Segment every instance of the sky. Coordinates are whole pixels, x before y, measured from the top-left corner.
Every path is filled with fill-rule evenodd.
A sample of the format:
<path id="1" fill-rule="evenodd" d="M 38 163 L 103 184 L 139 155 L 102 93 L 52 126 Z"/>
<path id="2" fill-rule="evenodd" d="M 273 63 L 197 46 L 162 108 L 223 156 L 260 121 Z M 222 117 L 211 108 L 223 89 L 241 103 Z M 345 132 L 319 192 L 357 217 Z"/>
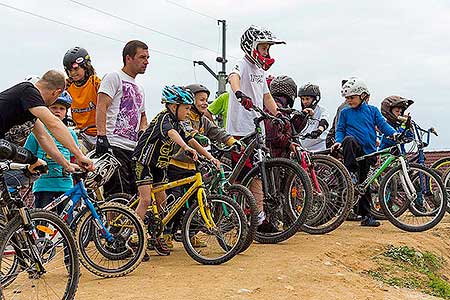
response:
<path id="1" fill-rule="evenodd" d="M 340 81 L 353 75 L 364 79 L 371 93 L 370 103 L 378 107 L 383 99 L 391 95 L 399 95 L 416 101 L 409 109 L 414 120 L 424 128 L 435 127 L 440 135 L 432 138 L 430 149 L 450 149 L 449 117 L 450 85 L 450 1 L 442 0 L 421 1 L 417 0 L 380 1 L 352 0 L 335 1 L 327 0 L 286 0 L 278 1 L 228 0 L 176 0 L 128 1 L 104 0 L 0 0 L 0 35 L 2 39 L 3 71 L 0 75 L 0 90 L 4 90 L 31 74 L 40 75 L 51 68 L 63 71 L 62 60 L 67 49 L 76 46 L 87 48 L 99 77 L 123 67 L 121 53 L 126 40 L 140 39 L 149 45 L 150 63 L 145 74 L 138 75 L 136 81 L 144 87 L 146 98 L 146 112 L 149 119 L 161 110 L 160 98 L 162 86 L 169 84 L 184 85 L 192 83 L 202 83 L 215 93 L 217 86 L 215 79 L 201 66 L 193 66 L 192 60 L 202 60 L 215 71 L 221 69 L 215 60 L 221 50 L 221 29 L 216 20 L 224 18 L 227 22 L 227 71 L 231 70 L 235 61 L 243 56 L 239 43 L 241 34 L 252 24 L 264 27 L 272 31 L 277 37 L 286 41 L 286 45 L 274 45 L 270 51 L 276 61 L 269 71 L 270 75 L 290 75 L 298 86 L 310 82 L 320 86 L 322 97 L 320 104 L 328 109 L 333 117 L 337 107 L 343 100 L 340 95 Z"/>

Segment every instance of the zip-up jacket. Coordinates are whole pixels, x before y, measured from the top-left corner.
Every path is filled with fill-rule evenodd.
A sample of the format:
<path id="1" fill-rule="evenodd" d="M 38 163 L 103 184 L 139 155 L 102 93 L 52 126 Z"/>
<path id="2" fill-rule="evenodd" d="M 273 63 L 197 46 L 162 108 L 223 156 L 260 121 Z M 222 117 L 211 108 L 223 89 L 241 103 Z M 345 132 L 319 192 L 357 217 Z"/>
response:
<path id="1" fill-rule="evenodd" d="M 389 125 L 381 114 L 378 108 L 363 102 L 361 105 L 355 108 L 347 107 L 342 110 L 339 117 L 335 138 L 337 143 L 342 143 L 343 139 L 348 136 L 353 136 L 362 147 L 365 154 L 368 154 L 376 151 L 376 126 L 385 136 L 391 136 L 397 131 Z"/>

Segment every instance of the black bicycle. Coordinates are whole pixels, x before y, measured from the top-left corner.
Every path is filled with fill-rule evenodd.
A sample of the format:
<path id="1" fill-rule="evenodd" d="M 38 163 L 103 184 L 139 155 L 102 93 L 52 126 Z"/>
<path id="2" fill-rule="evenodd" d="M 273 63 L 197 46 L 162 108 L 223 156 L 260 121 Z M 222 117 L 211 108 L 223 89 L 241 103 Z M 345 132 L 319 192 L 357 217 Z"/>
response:
<path id="1" fill-rule="evenodd" d="M 278 243 L 288 239 L 294 235 L 305 222 L 311 207 L 313 196 L 311 182 L 306 172 L 295 162 L 285 158 L 271 158 L 264 141 L 261 123 L 267 119 L 273 122 L 285 122 L 270 115 L 259 108 L 252 108 L 261 115 L 254 119 L 255 131 L 240 140 L 247 145 L 228 178 L 228 182 L 233 184 L 238 182 L 238 178 L 244 175 L 240 183 L 250 189 L 256 198 L 260 211 L 262 206 L 265 217 L 262 223 L 258 227 L 255 240 L 261 243 Z M 246 174 L 241 174 L 248 159 L 253 160 L 253 168 Z M 225 153 L 216 150 L 216 155 L 221 156 Z"/>
<path id="2" fill-rule="evenodd" d="M 78 286 L 80 271 L 79 261 L 75 241 L 67 225 L 54 213 L 43 210 L 27 208 L 20 194 L 16 192 L 10 194 L 4 178 L 3 172 L 13 169 L 26 169 L 28 165 L 12 163 L 8 161 L 0 162 L 0 198 L 1 218 L 4 222 L 0 222 L 0 298 L 5 300 L 18 298 L 23 299 L 73 299 Z"/>

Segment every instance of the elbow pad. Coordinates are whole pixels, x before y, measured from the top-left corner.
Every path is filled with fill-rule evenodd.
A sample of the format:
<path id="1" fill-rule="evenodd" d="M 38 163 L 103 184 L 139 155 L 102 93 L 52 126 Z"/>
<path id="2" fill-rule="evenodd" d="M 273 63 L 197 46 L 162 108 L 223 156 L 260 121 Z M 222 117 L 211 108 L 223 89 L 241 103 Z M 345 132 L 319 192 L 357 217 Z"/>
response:
<path id="1" fill-rule="evenodd" d="M 35 164 L 38 158 L 34 155 L 28 150 L 24 148 L 16 146 L 16 145 L 6 140 L 2 139 L 0 139 L 0 159 L 4 159 L 11 160 L 18 163 Z"/>
<path id="2" fill-rule="evenodd" d="M 325 130 L 328 128 L 329 124 L 327 120 L 325 119 L 321 119 L 319 122 L 319 126 L 322 126 L 324 129 Z"/>

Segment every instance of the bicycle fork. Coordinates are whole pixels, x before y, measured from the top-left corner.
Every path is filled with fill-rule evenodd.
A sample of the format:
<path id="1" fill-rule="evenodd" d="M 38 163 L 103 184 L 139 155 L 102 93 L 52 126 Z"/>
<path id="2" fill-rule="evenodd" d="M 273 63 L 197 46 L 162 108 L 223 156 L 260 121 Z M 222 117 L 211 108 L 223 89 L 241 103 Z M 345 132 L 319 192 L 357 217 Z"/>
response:
<path id="1" fill-rule="evenodd" d="M 399 158 L 401 164 L 402 170 L 400 176 L 401 183 L 404 189 L 409 200 L 413 200 L 416 199 L 417 195 L 413 184 L 409 176 L 407 167 L 406 162 L 403 157 Z"/>

